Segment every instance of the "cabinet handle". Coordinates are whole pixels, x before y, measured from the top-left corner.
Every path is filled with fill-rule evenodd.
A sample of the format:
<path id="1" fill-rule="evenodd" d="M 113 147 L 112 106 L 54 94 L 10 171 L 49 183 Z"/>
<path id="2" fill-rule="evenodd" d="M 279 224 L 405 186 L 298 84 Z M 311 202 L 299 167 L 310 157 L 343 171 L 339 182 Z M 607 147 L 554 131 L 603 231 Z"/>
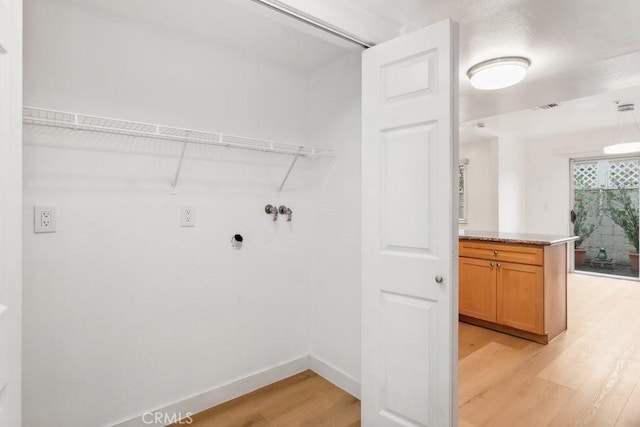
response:
<path id="1" fill-rule="evenodd" d="M 495 250 L 493 251 L 494 255 L 498 255 L 498 250 Z"/>
<path id="2" fill-rule="evenodd" d="M 494 263 L 492 261 L 490 264 L 491 269 L 492 268 L 494 267 Z"/>
<path id="3" fill-rule="evenodd" d="M 500 263 L 497 263 L 497 264 L 498 269 L 501 265 Z"/>

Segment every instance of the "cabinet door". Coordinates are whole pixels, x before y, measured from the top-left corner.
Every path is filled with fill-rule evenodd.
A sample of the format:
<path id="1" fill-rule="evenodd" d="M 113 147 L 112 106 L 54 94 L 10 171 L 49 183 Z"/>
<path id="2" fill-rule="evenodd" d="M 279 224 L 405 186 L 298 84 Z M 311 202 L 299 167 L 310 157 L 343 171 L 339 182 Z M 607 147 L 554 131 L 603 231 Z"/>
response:
<path id="1" fill-rule="evenodd" d="M 543 267 L 511 263 L 496 263 L 497 282 L 497 323 L 537 334 L 544 334 L 543 311 Z"/>
<path id="2" fill-rule="evenodd" d="M 496 262 L 487 260 L 459 257 L 459 313 L 468 316 L 492 322 L 496 322 Z"/>

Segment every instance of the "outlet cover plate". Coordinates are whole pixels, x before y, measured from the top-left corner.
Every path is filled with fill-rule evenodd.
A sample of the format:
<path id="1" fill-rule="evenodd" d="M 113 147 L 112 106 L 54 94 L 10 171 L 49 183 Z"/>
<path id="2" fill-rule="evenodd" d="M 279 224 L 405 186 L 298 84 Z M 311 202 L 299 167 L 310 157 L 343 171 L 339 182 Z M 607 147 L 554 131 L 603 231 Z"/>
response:
<path id="1" fill-rule="evenodd" d="M 47 206 L 34 206 L 34 233 L 49 233 L 56 232 L 56 212 L 55 207 Z"/>
<path id="2" fill-rule="evenodd" d="M 193 207 L 185 206 L 181 207 L 180 216 L 180 222 L 182 227 L 195 227 L 195 210 Z"/>

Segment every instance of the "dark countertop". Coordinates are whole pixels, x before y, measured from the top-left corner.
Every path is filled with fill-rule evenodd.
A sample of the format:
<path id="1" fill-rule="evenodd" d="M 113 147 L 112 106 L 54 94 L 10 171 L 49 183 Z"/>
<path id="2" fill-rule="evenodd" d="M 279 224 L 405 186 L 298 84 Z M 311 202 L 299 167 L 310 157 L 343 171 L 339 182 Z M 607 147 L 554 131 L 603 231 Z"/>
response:
<path id="1" fill-rule="evenodd" d="M 577 240 L 578 236 L 549 235 L 541 234 L 516 233 L 467 230 L 459 230 L 459 240 L 478 241 L 484 241 L 521 244 L 540 245 L 553 245 L 565 243 Z"/>

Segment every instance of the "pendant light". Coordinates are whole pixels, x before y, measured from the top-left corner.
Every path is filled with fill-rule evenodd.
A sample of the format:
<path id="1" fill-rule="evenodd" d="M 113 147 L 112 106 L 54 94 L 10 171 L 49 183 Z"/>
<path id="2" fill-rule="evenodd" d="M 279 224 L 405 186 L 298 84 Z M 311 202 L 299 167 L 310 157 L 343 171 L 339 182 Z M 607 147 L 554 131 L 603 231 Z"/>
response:
<path id="1" fill-rule="evenodd" d="M 614 144 L 604 147 L 604 154 L 623 154 L 640 152 L 640 126 L 634 112 L 635 108 L 634 104 L 619 104 L 616 110 L 622 114 L 615 131 L 613 140 Z M 635 135 L 635 139 L 629 142 L 619 143 L 615 143 L 618 138 L 618 134 L 623 132 L 625 127 L 625 122 L 628 115 L 635 126 L 636 131 Z"/>
<path id="2" fill-rule="evenodd" d="M 529 59 L 522 57 L 502 57 L 484 61 L 473 66 L 467 71 L 467 75 L 473 87 L 482 90 L 492 90 L 504 88 L 517 84 L 525 78 L 527 70 L 531 63 Z"/>

